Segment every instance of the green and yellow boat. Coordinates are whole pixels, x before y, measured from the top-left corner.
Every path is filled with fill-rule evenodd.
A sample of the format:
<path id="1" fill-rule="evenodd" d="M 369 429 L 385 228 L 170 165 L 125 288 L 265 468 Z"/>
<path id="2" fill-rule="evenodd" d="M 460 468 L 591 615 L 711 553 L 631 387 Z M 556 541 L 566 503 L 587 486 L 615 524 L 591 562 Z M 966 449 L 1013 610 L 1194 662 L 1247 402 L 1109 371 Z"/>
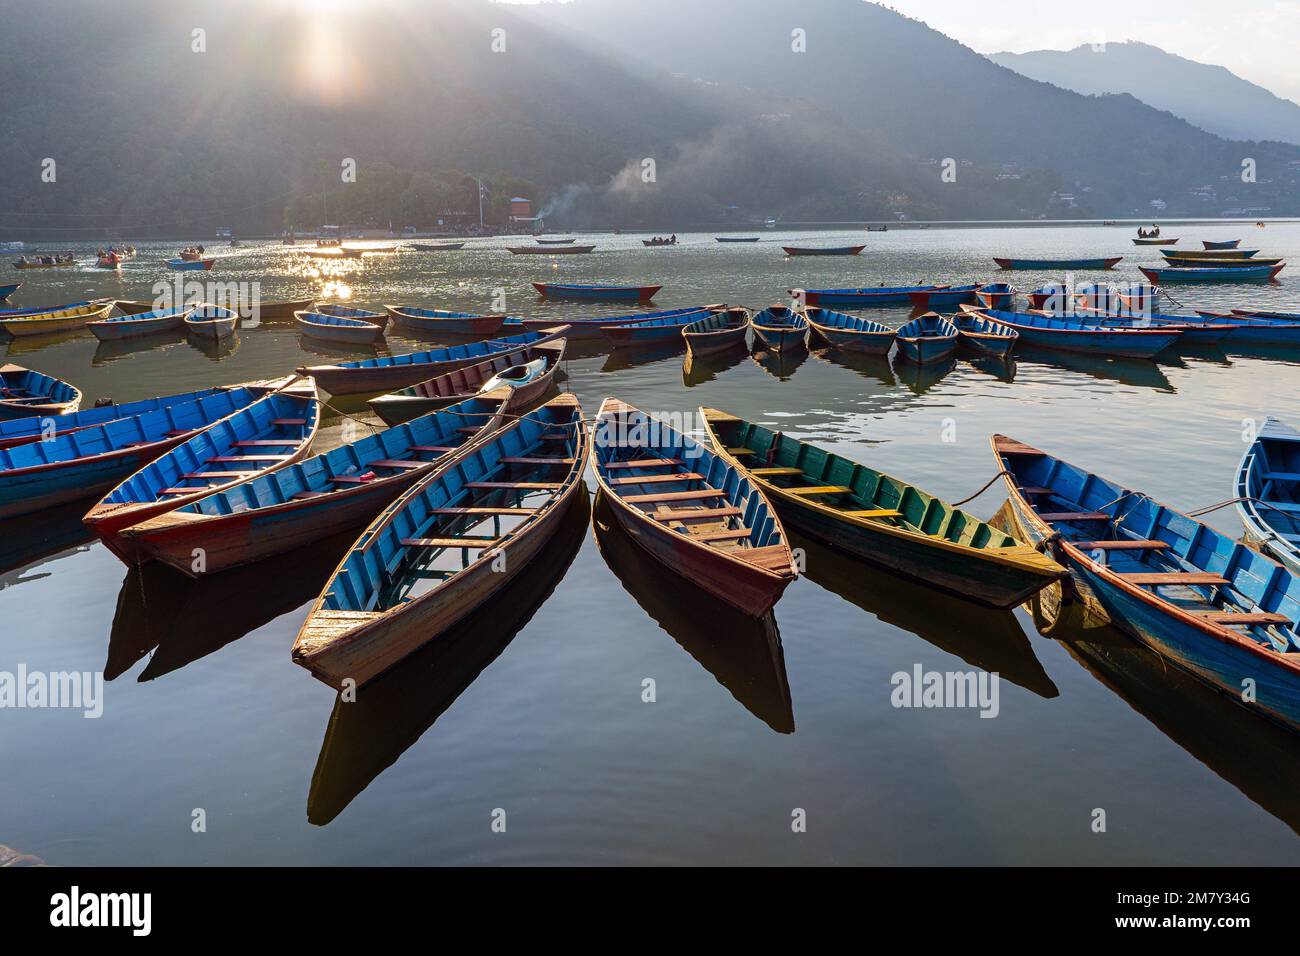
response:
<path id="1" fill-rule="evenodd" d="M 830 452 L 715 409 L 699 409 L 717 452 L 759 485 L 785 522 L 803 533 L 848 554 L 947 591 L 995 608 L 1012 608 L 1065 575 L 1065 569 L 1044 554 L 979 519 L 907 483 Z"/>

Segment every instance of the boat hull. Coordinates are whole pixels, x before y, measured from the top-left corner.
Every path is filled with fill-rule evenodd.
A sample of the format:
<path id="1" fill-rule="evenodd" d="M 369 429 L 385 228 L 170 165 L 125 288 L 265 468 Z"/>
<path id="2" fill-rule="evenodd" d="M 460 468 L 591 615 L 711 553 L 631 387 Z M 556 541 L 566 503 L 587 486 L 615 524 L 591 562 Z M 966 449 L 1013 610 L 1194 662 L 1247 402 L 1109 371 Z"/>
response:
<path id="1" fill-rule="evenodd" d="M 1066 259 L 1062 260 L 1002 258 L 993 257 L 1000 268 L 1007 270 L 1040 270 L 1044 271 L 1066 269 L 1091 270 L 1110 270 L 1121 261 L 1123 257 L 1113 257 L 1093 259 Z"/>
<path id="2" fill-rule="evenodd" d="M 484 338 L 492 336 L 500 330 L 506 318 L 504 315 L 486 315 L 449 318 L 416 316 L 391 307 L 385 306 L 386 310 L 393 325 L 414 332 L 432 335 L 443 334 L 473 336 Z"/>
<path id="3" fill-rule="evenodd" d="M 185 312 L 178 312 L 173 315 L 152 319 L 87 323 L 87 326 L 95 337 L 101 341 L 116 341 L 134 337 L 177 331 L 184 326 Z"/>
<path id="4" fill-rule="evenodd" d="M 809 324 L 813 334 L 832 348 L 872 355 L 887 355 L 893 346 L 894 332 L 872 332 L 835 328 L 819 324 L 809 320 Z"/>
<path id="5" fill-rule="evenodd" d="M 757 341 L 770 351 L 779 352 L 788 352 L 806 348 L 807 328 L 776 328 L 768 326 L 753 325 L 754 333 Z"/>
<path id="6" fill-rule="evenodd" d="M 900 355 L 915 364 L 928 364 L 940 362 L 952 356 L 956 352 L 957 336 L 943 337 L 897 338 Z"/>
<path id="7" fill-rule="evenodd" d="M 608 287 L 594 286 L 590 287 L 534 282 L 533 286 L 542 298 L 596 301 L 633 301 L 650 302 L 661 289 L 662 285 L 656 285 L 641 287 Z"/>
<path id="8" fill-rule="evenodd" d="M 48 467 L 0 473 L 0 520 L 40 511 L 60 505 L 103 495 L 129 476 L 190 437 L 192 433 L 133 449 L 129 449 L 88 460 L 76 460 Z"/>
<path id="9" fill-rule="evenodd" d="M 749 323 L 737 327 L 713 332 L 690 332 L 683 330 L 682 334 L 688 350 L 692 355 L 701 356 L 718 354 L 746 346 Z"/>

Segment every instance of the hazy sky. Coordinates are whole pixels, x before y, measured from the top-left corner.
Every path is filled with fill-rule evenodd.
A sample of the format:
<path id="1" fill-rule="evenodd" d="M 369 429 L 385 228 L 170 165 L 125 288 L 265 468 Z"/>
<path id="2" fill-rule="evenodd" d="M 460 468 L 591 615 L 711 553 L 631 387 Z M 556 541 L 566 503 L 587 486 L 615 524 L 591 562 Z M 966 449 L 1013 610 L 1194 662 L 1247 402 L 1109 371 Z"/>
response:
<path id="1" fill-rule="evenodd" d="M 1300 66 L 1296 65 L 1300 41 L 1300 0 L 1167 0 L 1161 3 L 1140 3 L 1133 0 L 1037 0 L 889 0 L 884 4 L 921 21 L 982 53 L 1044 49 L 1069 49 L 1088 42 L 1139 40 L 1187 58 L 1221 66 L 1284 97 L 1300 102 Z"/>

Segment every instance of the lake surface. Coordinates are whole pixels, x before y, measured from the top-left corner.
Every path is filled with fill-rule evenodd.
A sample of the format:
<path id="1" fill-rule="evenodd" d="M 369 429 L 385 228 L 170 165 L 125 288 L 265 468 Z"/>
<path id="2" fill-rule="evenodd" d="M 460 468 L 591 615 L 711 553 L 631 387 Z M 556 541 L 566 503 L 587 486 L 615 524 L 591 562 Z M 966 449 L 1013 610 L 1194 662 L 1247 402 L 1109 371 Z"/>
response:
<path id="1" fill-rule="evenodd" d="M 0 710 L 0 764 L 7 768 L 0 842 L 55 864 L 761 864 L 1283 864 L 1300 860 L 1300 745 L 1108 630 L 1069 642 L 1040 637 L 1026 611 L 995 614 L 805 543 L 809 570 L 784 593 L 771 623 L 736 620 L 631 546 L 602 512 L 578 514 L 500 601 L 346 703 L 289 659 L 296 630 L 348 539 L 196 583 L 152 568 L 132 572 L 78 530 L 86 505 L 0 526 L 0 671 L 102 671 L 107 680 L 101 719 L 70 710 Z M 1008 368 L 962 360 L 936 373 L 816 353 L 777 364 L 742 354 L 684 371 L 682 353 L 616 357 L 577 346 L 566 363 L 567 385 L 592 415 L 607 394 L 664 415 L 712 405 L 846 454 L 954 501 L 972 495 L 997 473 L 987 436 L 1004 432 L 1187 510 L 1229 499 L 1246 419 L 1295 418 L 1300 366 L 1279 355 L 1180 354 L 1153 364 L 1035 355 Z M 259 282 L 263 300 L 346 295 L 358 306 L 403 303 L 485 312 L 497 309 L 558 319 L 628 310 L 538 301 L 529 281 L 664 283 L 656 308 L 725 301 L 757 308 L 785 298 L 787 288 L 990 280 L 994 256 L 1127 256 L 1116 271 L 1077 279 L 1133 280 L 1159 250 L 1131 246 L 1129 228 L 1056 227 L 805 234 L 766 232 L 756 245 L 725 245 L 691 234 L 677 248 L 643 249 L 638 236 L 596 236 L 589 257 L 511 257 L 497 239 L 454 253 L 400 252 L 317 266 L 298 245 L 211 246 L 218 269 L 184 279 Z M 68 379 L 87 395 L 121 401 L 282 374 L 298 366 L 363 355 L 301 341 L 290 324 L 261 324 L 218 353 L 174 338 L 129 349 L 101 346 L 88 333 L 0 345 L 4 358 Z M 100 296 L 150 300 L 174 246 L 148 243 L 117 275 L 84 268 L 4 272 L 26 283 L 9 305 L 43 304 Z M 983 720 L 976 709 L 895 709 L 890 675 L 917 667 L 941 671 L 991 670 L 1002 674 L 998 716 Z M 1174 288 L 1183 305 L 1300 308 L 1300 272 L 1285 271 L 1278 285 Z M 1228 237 L 1300 264 L 1300 225 L 1171 227 L 1185 248 Z M 868 244 L 861 258 L 785 259 L 779 244 Z M 966 507 L 989 518 L 1004 500 L 1000 482 Z M 327 409 L 318 451 L 338 443 L 345 418 Z M 394 353 L 441 344 L 392 334 L 385 346 Z M 1228 507 L 1205 519 L 1234 536 L 1242 529 Z M 1022 290 L 1062 276 L 1003 272 Z M 194 810 L 205 811 L 207 832 L 191 832 Z M 1091 830 L 1096 808 L 1106 810 L 1106 833 Z M 806 832 L 791 831 L 794 810 L 806 812 Z M 655 681 L 655 702 L 642 702 L 644 680 Z M 495 810 L 505 810 L 506 832 L 492 831 Z M 905 311 L 875 316 L 900 325 Z"/>

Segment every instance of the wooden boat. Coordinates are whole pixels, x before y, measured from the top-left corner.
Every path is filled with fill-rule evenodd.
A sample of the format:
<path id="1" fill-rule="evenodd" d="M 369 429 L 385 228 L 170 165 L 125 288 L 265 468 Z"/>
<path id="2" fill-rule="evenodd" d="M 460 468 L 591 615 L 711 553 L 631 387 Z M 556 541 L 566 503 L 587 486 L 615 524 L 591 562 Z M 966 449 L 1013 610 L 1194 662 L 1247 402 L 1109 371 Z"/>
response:
<path id="1" fill-rule="evenodd" d="M 1102 328 L 1154 328 L 1167 331 L 1180 331 L 1177 345 L 1218 346 L 1233 330 L 1233 325 L 1226 323 L 1214 323 L 1191 320 L 1187 317 L 1154 313 L 1137 316 L 1120 313 L 1110 313 L 1098 310 L 1079 310 L 1071 317 L 1082 324 Z"/>
<path id="2" fill-rule="evenodd" d="M 0 302 L 5 301 L 22 286 L 22 283 L 0 284 Z"/>
<path id="3" fill-rule="evenodd" d="M 174 271 L 210 271 L 213 267 L 215 263 L 215 258 L 211 258 L 194 260 L 177 259 L 166 260 L 166 265 Z"/>
<path id="4" fill-rule="evenodd" d="M 1059 270 L 1063 269 L 1082 270 L 1109 270 L 1121 261 L 1123 257 L 1064 259 L 1031 259 L 994 257 L 994 261 L 1004 270 Z"/>
<path id="5" fill-rule="evenodd" d="M 747 309 L 736 307 L 706 312 L 680 331 L 690 355 L 701 356 L 717 354 L 746 345 L 751 323 L 751 314 Z"/>
<path id="6" fill-rule="evenodd" d="M 1284 261 L 1281 257 L 1267 257 L 1203 259 L 1190 256 L 1172 255 L 1167 250 L 1163 254 L 1166 264 L 1171 267 L 1188 267 L 1193 268 L 1202 267 L 1225 268 L 1253 268 L 1265 266 L 1274 266 Z"/>
<path id="7" fill-rule="evenodd" d="M 606 398 L 598 414 L 592 441 L 592 464 L 601 491 L 619 524 L 642 549 L 668 568 L 746 614 L 759 617 L 768 612 L 797 573 L 791 551 L 778 517 L 757 485 L 730 460 L 615 398 Z"/>
<path id="8" fill-rule="evenodd" d="M 945 285 L 928 285 L 887 287 L 883 286 L 877 287 L 834 289 L 787 289 L 790 297 L 800 299 L 808 306 L 834 306 L 855 309 L 915 304 L 913 296 L 951 288 Z"/>
<path id="9" fill-rule="evenodd" d="M 41 269 L 68 267 L 76 265 L 76 260 L 73 258 L 60 257 L 46 261 L 40 260 L 36 261 L 20 259 L 12 261 L 13 267 L 18 270 Z"/>
<path id="10" fill-rule="evenodd" d="M 1007 356 L 1013 349 L 1019 336 L 1015 330 L 993 322 L 977 313 L 961 313 L 950 320 L 959 333 L 959 342 L 980 351 L 1003 357 Z"/>
<path id="11" fill-rule="evenodd" d="M 502 409 L 505 413 L 524 411 L 545 394 L 553 383 L 564 357 L 566 339 L 560 338 L 542 344 L 495 355 L 485 361 L 459 368 L 416 385 L 368 400 L 369 407 L 387 424 L 396 425 L 457 402 L 462 402 L 492 389 L 496 384 L 509 386 Z M 520 369 L 528 369 L 527 382 L 498 381 L 503 375 L 508 377 Z"/>
<path id="12" fill-rule="evenodd" d="M 62 434 L 51 440 L 40 440 L 0 449 L 0 518 L 14 517 L 102 494 L 165 452 L 260 399 L 267 389 L 250 386 L 232 388 L 90 427 L 68 429 L 74 434 Z"/>
<path id="13" fill-rule="evenodd" d="M 787 256 L 856 256 L 860 254 L 866 245 L 853 245 L 840 247 L 820 247 L 822 248 L 784 246 L 782 247 Z"/>
<path id="14" fill-rule="evenodd" d="M 978 287 L 975 283 L 966 285 L 911 292 L 909 298 L 913 308 L 932 310 L 940 308 L 950 308 L 975 301 Z"/>
<path id="15" fill-rule="evenodd" d="M 588 494 L 581 478 L 589 445 L 577 398 L 566 394 L 482 440 L 397 499 L 367 527 L 324 589 L 297 636 L 291 658 L 331 687 L 340 688 L 349 679 L 364 685 L 497 596 L 547 543 L 575 502 Z"/>
<path id="16" fill-rule="evenodd" d="M 378 326 L 382 329 L 386 327 L 390 320 L 388 312 L 380 312 L 337 304 L 327 304 L 318 306 L 302 311 L 309 311 L 324 315 L 358 320 Z"/>
<path id="17" fill-rule="evenodd" d="M 124 316 L 132 316 L 154 311 L 159 307 L 152 302 L 133 300 L 114 300 L 116 310 Z"/>
<path id="18" fill-rule="evenodd" d="M 567 255 L 586 254 L 590 253 L 595 249 L 594 245 L 541 245 L 537 246 L 506 247 L 512 255 Z"/>
<path id="19" fill-rule="evenodd" d="M 1003 310 L 1013 309 L 1017 291 L 1014 286 L 1004 282 L 997 283 L 987 283 L 979 286 L 976 291 L 976 297 L 978 304 L 985 308 Z"/>
<path id="20" fill-rule="evenodd" d="M 349 318 L 315 312 L 304 311 L 295 313 L 295 323 L 301 333 L 322 340 L 365 345 L 372 344 L 383 336 L 384 330 L 381 326 L 358 319 Z"/>
<path id="21" fill-rule="evenodd" d="M 128 566 L 138 563 L 139 557 L 132 543 L 122 537 L 120 531 L 252 478 L 287 467 L 307 456 L 319 426 L 319 405 L 314 382 L 297 380 L 278 389 L 170 450 L 121 482 L 87 513 L 83 520 Z M 75 441 L 79 436 L 70 434 L 66 440 Z"/>
<path id="22" fill-rule="evenodd" d="M 1065 575 L 1065 569 L 1030 546 L 920 489 L 854 461 L 715 409 L 701 408 L 704 425 L 719 454 L 763 490 L 788 526 L 840 551 L 949 592 L 996 608 L 1012 608 Z"/>
<path id="23" fill-rule="evenodd" d="M 1237 249 L 1223 250 L 1181 250 L 1167 249 L 1162 251 L 1162 255 L 1175 256 L 1186 259 L 1209 260 L 1215 263 L 1221 260 L 1235 261 L 1254 258 L 1260 250 L 1241 250 Z"/>
<path id="24" fill-rule="evenodd" d="M 428 334 L 472 335 L 486 338 L 497 333 L 506 319 L 505 315 L 483 315 L 471 313 L 413 307 L 403 307 L 385 304 L 384 308 L 394 325 L 412 331 Z"/>
<path id="25" fill-rule="evenodd" d="M 451 407 L 374 434 L 203 497 L 181 507 L 126 528 L 120 533 L 130 551 L 142 561 L 158 560 L 193 578 L 283 554 L 366 524 L 406 490 L 425 478 L 462 450 L 485 438 L 500 425 L 504 409 L 501 399 L 472 398 Z M 204 556 L 204 566 L 196 572 L 194 560 L 197 548 Z"/>
<path id="26" fill-rule="evenodd" d="M 1041 310 L 1056 305 L 1051 311 L 1058 312 L 1064 310 L 1065 304 L 1071 296 L 1071 290 L 1063 284 L 1057 283 L 1051 283 L 1027 293 L 1030 310 Z M 1013 309 L 997 311 L 1016 311 Z"/>
<path id="27" fill-rule="evenodd" d="M 1142 237 L 1132 239 L 1134 244 L 1139 246 L 1162 245 L 1172 245 L 1178 242 L 1178 238 L 1166 239 L 1159 237 Z"/>
<path id="28" fill-rule="evenodd" d="M 1230 314 L 1240 317 L 1255 317 L 1300 323 L 1300 312 L 1291 312 L 1270 310 L 1248 309 L 1232 309 Z"/>
<path id="29" fill-rule="evenodd" d="M 661 289 L 663 285 L 633 286 L 599 285 L 585 285 L 533 282 L 532 284 L 542 298 L 606 301 L 631 301 L 650 302 Z"/>
<path id="30" fill-rule="evenodd" d="M 1285 267 L 1285 262 L 1277 265 L 1248 268 L 1231 267 L 1227 268 L 1188 268 L 1184 267 L 1170 268 L 1161 268 L 1139 267 L 1143 275 L 1154 284 L 1166 285 L 1172 283 L 1212 283 L 1265 282 L 1272 281 Z"/>
<path id="31" fill-rule="evenodd" d="M 407 246 L 412 250 L 421 251 L 457 251 L 463 249 L 466 244 L 465 242 L 448 242 L 446 243 L 411 243 Z"/>
<path id="32" fill-rule="evenodd" d="M 724 304 L 703 305 L 636 314 L 629 314 L 618 316 L 570 319 L 565 320 L 569 329 L 566 335 L 571 341 L 605 339 L 603 331 L 606 327 L 694 313 L 723 310 L 728 307 Z M 533 319 L 527 318 L 511 318 L 506 320 L 502 330 L 513 334 L 528 331 L 538 331 L 553 327 L 556 320 L 552 318 Z"/>
<path id="33" fill-rule="evenodd" d="M 1248 708 L 1300 730 L 1300 635 L 1295 624 L 1300 617 L 1300 581 L 1285 567 L 1193 519 L 1151 499 L 1006 436 L 993 435 L 991 444 L 1007 485 L 1012 516 L 1025 539 L 1050 551 L 1071 573 L 1074 591 L 1091 613 L 1110 622 L 1169 661 L 1214 686 Z M 1255 688 L 1252 696 L 1241 693 L 1246 685 Z"/>
<path id="34" fill-rule="evenodd" d="M 803 311 L 812 335 L 831 347 L 867 354 L 887 355 L 894 344 L 895 330 L 880 323 L 857 316 L 821 308 L 808 308 Z"/>
<path id="35" fill-rule="evenodd" d="M 75 412 L 80 404 L 82 392 L 63 380 L 10 363 L 0 365 L 0 419 L 23 419 L 35 416 L 58 416 Z"/>
<path id="36" fill-rule="evenodd" d="M 575 238 L 544 238 L 538 237 L 534 240 L 539 244 L 548 245 L 558 245 L 571 244 L 575 242 Z"/>
<path id="37" fill-rule="evenodd" d="M 315 311 L 316 301 L 313 297 L 301 300 L 294 300 L 263 302 L 252 304 L 241 304 L 238 310 L 243 318 L 251 319 L 255 318 L 262 321 L 285 321 L 292 320 L 297 311 Z"/>
<path id="38" fill-rule="evenodd" d="M 1300 347 L 1300 320 L 1294 321 L 1256 316 L 1240 316 L 1229 313 L 1198 310 L 1198 314 L 1211 324 L 1232 326 L 1231 330 L 1220 343 L 1226 351 L 1232 351 L 1235 346 L 1272 346 Z"/>
<path id="39" fill-rule="evenodd" d="M 971 307 L 963 307 L 967 311 L 974 312 L 1019 333 L 1019 344 L 1065 351 L 1149 359 L 1175 343 L 1182 333 L 1177 329 L 1133 328 L 1101 328 L 1071 319 L 1030 313 L 975 309 Z"/>
<path id="40" fill-rule="evenodd" d="M 774 305 L 761 311 L 752 317 L 751 324 L 755 334 L 756 345 L 761 345 L 766 349 L 779 353 L 805 348 L 809 325 L 805 315 L 794 312 L 786 306 Z"/>
<path id="41" fill-rule="evenodd" d="M 959 335 L 957 329 L 952 323 L 935 313 L 928 313 L 906 323 L 896 331 L 896 338 L 901 356 L 917 364 L 941 363 L 955 354 Z"/>
<path id="42" fill-rule="evenodd" d="M 139 336 L 178 331 L 183 327 L 186 319 L 193 310 L 193 305 L 183 307 L 158 309 L 103 318 L 86 323 L 86 327 L 101 341 L 114 341 Z"/>
<path id="43" fill-rule="evenodd" d="M 0 449 L 45 440 L 110 422 L 188 403 L 224 390 L 220 387 L 210 387 L 196 391 L 120 404 L 111 404 L 55 415 L 0 421 Z"/>
<path id="44" fill-rule="evenodd" d="M 196 337 L 216 341 L 220 341 L 234 335 L 239 321 L 239 313 L 234 310 L 208 303 L 201 303 L 196 306 L 190 314 L 185 317 L 184 322 L 187 333 Z"/>
<path id="45" fill-rule="evenodd" d="M 104 304 L 89 304 L 57 310 L 38 312 L 28 315 L 4 316 L 0 314 L 0 327 L 11 336 L 18 337 L 37 335 L 80 329 L 88 323 L 106 317 L 113 308 L 111 301 Z"/>
<path id="46" fill-rule="evenodd" d="M 1300 574 L 1300 432 L 1270 415 L 1243 456 L 1239 467 L 1234 490 L 1238 511 L 1246 530 L 1248 539 L 1257 543 L 1271 556 L 1284 565 L 1294 574 Z"/>
<path id="47" fill-rule="evenodd" d="M 702 310 L 667 316 L 603 326 L 600 331 L 615 348 L 630 348 L 659 345 L 680 346 L 684 344 L 683 332 L 685 328 L 706 315 Z"/>
<path id="48" fill-rule="evenodd" d="M 879 225 L 868 225 L 865 230 L 870 233 L 873 232 L 887 232 L 889 228 L 887 224 L 883 224 Z"/>
<path id="49" fill-rule="evenodd" d="M 495 355 L 516 351 L 564 336 L 569 328 L 566 324 L 497 339 L 462 344 L 433 350 L 399 354 L 298 369 L 296 374 L 312 376 L 320 387 L 333 395 L 342 395 L 389 392 L 408 387 L 466 365 L 475 364 Z"/>
<path id="50" fill-rule="evenodd" d="M 1239 238 L 1234 240 L 1220 241 L 1203 241 L 1202 243 L 1204 250 L 1223 250 L 1236 249 L 1239 245 L 1241 241 Z"/>
<path id="51" fill-rule="evenodd" d="M 759 241 L 759 237 L 715 237 L 715 240 L 720 243 L 756 243 Z"/>

